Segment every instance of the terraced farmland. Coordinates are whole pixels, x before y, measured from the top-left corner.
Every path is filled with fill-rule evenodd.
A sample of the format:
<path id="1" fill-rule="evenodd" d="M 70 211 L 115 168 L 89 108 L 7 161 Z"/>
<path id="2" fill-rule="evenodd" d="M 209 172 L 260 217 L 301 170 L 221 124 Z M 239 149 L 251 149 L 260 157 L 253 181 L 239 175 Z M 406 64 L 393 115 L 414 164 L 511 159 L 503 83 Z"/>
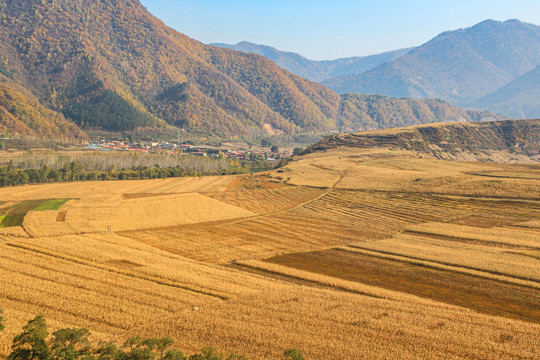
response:
<path id="1" fill-rule="evenodd" d="M 536 176 L 540 166 L 425 160 L 403 150 L 345 148 L 307 155 L 272 173 L 252 176 L 55 184 L 0 189 L 0 215 L 20 213 L 18 222 L 0 229 L 0 305 L 5 311 L 7 333 L 0 338 L 0 355 L 9 353 L 8 339 L 32 316 L 43 313 L 54 327 L 87 327 L 100 338 L 121 340 L 132 335 L 173 337 L 184 350 L 193 351 L 212 344 L 228 352 L 243 353 L 254 359 L 280 359 L 285 348 L 299 348 L 309 359 L 358 358 L 535 359 L 540 357 L 540 185 Z"/>

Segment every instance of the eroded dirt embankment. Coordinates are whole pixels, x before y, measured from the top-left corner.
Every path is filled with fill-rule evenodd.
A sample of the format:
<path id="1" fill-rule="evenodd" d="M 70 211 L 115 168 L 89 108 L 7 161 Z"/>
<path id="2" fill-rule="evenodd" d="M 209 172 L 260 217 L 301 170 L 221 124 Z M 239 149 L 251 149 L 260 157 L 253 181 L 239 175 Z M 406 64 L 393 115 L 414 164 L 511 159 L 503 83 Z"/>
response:
<path id="1" fill-rule="evenodd" d="M 461 122 L 441 124 L 433 124 L 410 127 L 334 135 L 326 138 L 309 148 L 307 152 L 323 151 L 341 146 L 360 148 L 382 147 L 410 150 L 429 155 L 436 158 L 450 160 L 483 160 L 513 162 L 527 162 L 527 160 L 540 163 L 540 119 L 534 120 L 517 120 L 471 123 Z"/>

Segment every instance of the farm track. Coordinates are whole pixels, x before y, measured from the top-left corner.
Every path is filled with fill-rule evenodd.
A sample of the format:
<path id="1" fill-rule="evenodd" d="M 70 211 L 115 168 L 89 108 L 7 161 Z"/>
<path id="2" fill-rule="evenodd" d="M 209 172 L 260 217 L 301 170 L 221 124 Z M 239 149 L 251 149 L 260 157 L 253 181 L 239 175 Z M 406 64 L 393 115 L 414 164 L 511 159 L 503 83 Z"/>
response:
<path id="1" fill-rule="evenodd" d="M 313 198 L 308 199 L 293 206 L 289 208 L 284 209 L 274 212 L 266 214 L 263 214 L 256 216 L 240 220 L 236 222 L 232 222 L 229 224 L 233 224 L 247 220 L 253 220 L 251 219 L 266 217 L 278 215 L 297 209 L 301 208 L 318 200 L 323 198 L 333 191 L 344 178 L 347 173 L 347 169 L 339 172 L 339 176 L 338 180 L 333 183 L 329 188 L 321 190 L 324 191 Z"/>

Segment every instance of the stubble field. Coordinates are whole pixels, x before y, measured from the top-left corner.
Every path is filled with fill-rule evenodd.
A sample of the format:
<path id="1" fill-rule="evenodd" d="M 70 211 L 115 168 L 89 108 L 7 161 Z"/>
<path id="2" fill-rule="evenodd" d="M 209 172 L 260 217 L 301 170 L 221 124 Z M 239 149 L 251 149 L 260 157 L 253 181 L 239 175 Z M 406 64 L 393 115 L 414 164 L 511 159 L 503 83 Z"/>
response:
<path id="1" fill-rule="evenodd" d="M 0 355 L 9 353 L 9 340 L 33 315 L 44 314 L 53 327 L 87 327 L 99 338 L 123 339 L 131 335 L 174 337 L 179 347 L 190 352 L 208 344 L 255 359 L 279 359 L 285 348 L 299 348 L 307 359 L 463 359 L 535 359 L 540 357 L 540 165 L 530 165 L 439 161 L 419 158 L 405 151 L 342 148 L 308 155 L 279 170 L 260 176 L 188 178 L 160 180 L 72 183 L 0 188 L 0 217 L 17 213 L 21 221 L 0 228 L 0 307 L 5 310 L 6 332 L 0 335 Z"/>

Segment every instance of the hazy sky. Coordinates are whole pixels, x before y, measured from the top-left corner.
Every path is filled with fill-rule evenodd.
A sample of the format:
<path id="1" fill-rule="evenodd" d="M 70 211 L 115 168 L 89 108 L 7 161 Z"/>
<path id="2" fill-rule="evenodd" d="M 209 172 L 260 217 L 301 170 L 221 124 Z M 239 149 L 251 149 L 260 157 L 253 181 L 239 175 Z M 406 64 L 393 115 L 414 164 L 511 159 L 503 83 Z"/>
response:
<path id="1" fill-rule="evenodd" d="M 218 42 L 235 43 L 243 40 L 272 46 L 282 50 L 297 52 L 311 59 L 322 60 L 344 57 L 368 55 L 385 51 L 422 44 L 443 31 L 467 27 L 489 18 L 497 20 L 515 19 L 540 25 L 540 0 L 370 0 L 162 0 L 141 0 L 147 9 L 171 27 L 204 43 Z"/>

